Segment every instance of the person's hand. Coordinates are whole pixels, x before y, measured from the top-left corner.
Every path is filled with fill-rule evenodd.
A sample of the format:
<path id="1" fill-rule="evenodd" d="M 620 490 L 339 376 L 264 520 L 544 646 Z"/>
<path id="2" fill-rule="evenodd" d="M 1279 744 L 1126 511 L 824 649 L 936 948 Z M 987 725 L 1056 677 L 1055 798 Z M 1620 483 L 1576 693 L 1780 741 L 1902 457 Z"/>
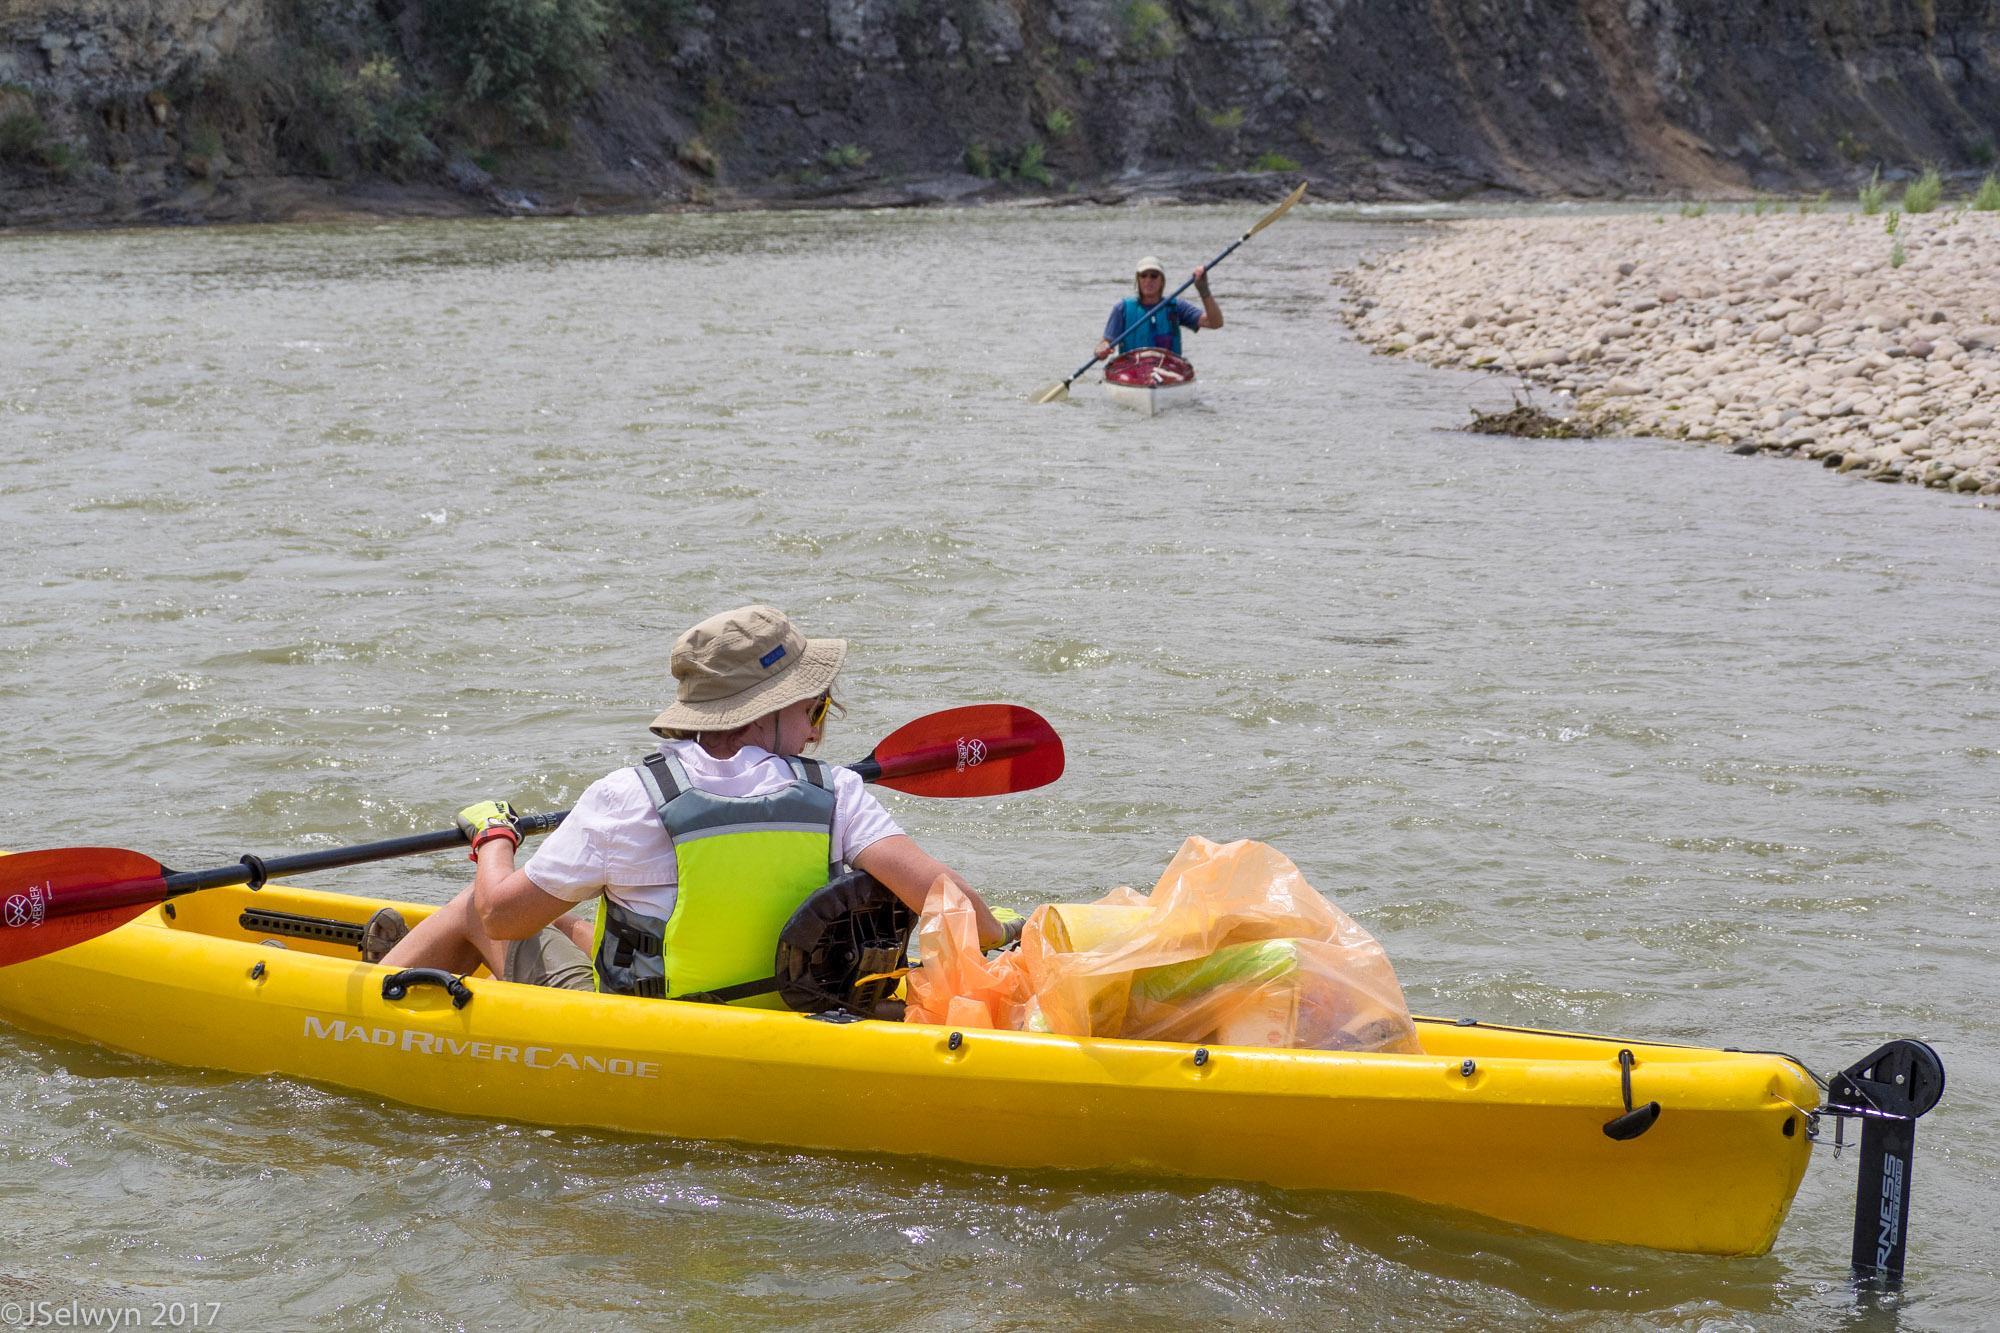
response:
<path id="1" fill-rule="evenodd" d="M 990 909 L 995 919 L 1003 928 L 1004 934 L 1001 943 L 996 946 L 996 950 L 1005 950 L 1018 946 L 1027 920 L 1020 914 L 1004 907 L 994 907 Z"/>
<path id="2" fill-rule="evenodd" d="M 1205 266 L 1196 266 L 1192 273 L 1193 281 L 1199 290 L 1207 291 L 1207 275 Z"/>
<path id="3" fill-rule="evenodd" d="M 1109 356 L 1113 346 L 1107 341 L 1101 341 L 1097 347 L 1095 353 L 1096 360 L 1102 360 Z"/>
<path id="4" fill-rule="evenodd" d="M 488 800 L 465 807 L 457 815 L 457 826 L 471 845 L 470 860 L 478 860 L 478 848 L 485 842 L 495 838 L 504 838 L 517 848 L 522 839 L 516 812 L 509 803 Z"/>

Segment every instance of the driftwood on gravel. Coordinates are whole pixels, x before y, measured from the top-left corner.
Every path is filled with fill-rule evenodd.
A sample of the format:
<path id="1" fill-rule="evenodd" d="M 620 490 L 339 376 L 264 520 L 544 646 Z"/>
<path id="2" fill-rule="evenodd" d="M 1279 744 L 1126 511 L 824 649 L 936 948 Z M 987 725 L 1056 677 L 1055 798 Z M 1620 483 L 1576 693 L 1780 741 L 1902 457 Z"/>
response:
<path id="1" fill-rule="evenodd" d="M 1473 408 L 1471 423 L 1466 429 L 1472 433 L 1543 439 L 1594 439 L 1606 434 L 1605 423 L 1598 418 L 1582 414 L 1558 416 L 1516 397 L 1512 408 L 1502 411 L 1482 412 Z"/>

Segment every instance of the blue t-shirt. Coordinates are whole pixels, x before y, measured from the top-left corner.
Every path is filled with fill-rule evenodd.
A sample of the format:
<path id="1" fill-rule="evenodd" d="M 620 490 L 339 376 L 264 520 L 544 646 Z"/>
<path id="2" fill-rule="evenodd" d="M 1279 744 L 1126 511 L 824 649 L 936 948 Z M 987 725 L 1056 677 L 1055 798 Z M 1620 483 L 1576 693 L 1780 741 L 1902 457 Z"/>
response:
<path id="1" fill-rule="evenodd" d="M 1176 298 L 1168 309 L 1162 310 L 1156 307 L 1151 321 L 1153 328 L 1152 346 L 1172 347 L 1178 342 L 1167 325 L 1172 319 L 1188 329 L 1199 329 L 1202 309 L 1184 298 Z M 1120 342 L 1125 331 L 1125 303 L 1121 300 L 1111 311 L 1103 336 L 1105 340 L 1115 345 Z"/>

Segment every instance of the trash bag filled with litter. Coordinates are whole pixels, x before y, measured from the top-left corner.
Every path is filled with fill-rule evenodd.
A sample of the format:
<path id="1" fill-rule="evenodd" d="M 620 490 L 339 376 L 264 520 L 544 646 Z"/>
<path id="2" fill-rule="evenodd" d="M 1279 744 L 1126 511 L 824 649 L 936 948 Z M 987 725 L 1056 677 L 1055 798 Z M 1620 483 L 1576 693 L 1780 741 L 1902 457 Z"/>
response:
<path id="1" fill-rule="evenodd" d="M 945 879 L 933 887 L 917 929 L 922 965 L 908 976 L 908 1022 L 1239 1046 L 1417 1053 L 1420 1049 L 1402 990 L 1384 950 L 1370 934 L 1311 886 L 1288 857 L 1257 841 L 1216 844 L 1191 836 L 1148 895 L 1120 887 L 1093 904 L 1045 904 L 1030 915 L 1018 948 L 988 958 L 980 949 L 971 899 Z"/>

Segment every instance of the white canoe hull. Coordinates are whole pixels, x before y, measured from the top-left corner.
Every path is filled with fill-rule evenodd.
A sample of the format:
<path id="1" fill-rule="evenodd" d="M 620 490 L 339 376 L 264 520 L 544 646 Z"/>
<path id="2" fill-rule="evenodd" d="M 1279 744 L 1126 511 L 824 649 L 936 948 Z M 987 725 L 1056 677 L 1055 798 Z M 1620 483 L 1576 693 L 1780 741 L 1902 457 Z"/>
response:
<path id="1" fill-rule="evenodd" d="M 1107 397 L 1115 404 L 1151 417 L 1169 409 L 1192 404 L 1198 400 L 1197 382 L 1190 380 L 1185 382 L 1143 387 L 1106 382 L 1104 388 Z"/>

